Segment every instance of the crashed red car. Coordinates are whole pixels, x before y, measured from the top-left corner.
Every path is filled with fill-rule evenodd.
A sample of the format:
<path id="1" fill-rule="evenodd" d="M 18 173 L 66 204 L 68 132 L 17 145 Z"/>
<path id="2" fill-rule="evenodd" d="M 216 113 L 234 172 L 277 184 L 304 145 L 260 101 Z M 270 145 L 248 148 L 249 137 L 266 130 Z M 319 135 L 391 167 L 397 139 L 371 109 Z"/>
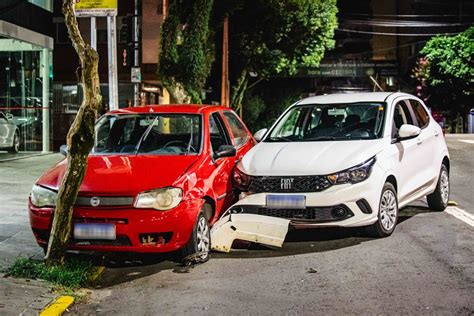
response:
<path id="1" fill-rule="evenodd" d="M 256 143 L 247 128 L 231 109 L 219 106 L 176 105 L 163 105 L 130 108 L 109 112 L 97 121 L 95 146 L 88 159 L 87 171 L 74 206 L 72 235 L 68 249 L 75 250 L 110 252 L 168 252 L 181 249 L 184 256 L 202 251 L 207 257 L 210 246 L 210 227 L 229 206 L 237 199 L 232 188 L 231 174 L 236 162 Z M 66 158 L 40 177 L 33 187 L 29 200 L 29 214 L 31 226 L 38 244 L 43 248 L 47 247 L 58 189 L 67 165 Z"/>

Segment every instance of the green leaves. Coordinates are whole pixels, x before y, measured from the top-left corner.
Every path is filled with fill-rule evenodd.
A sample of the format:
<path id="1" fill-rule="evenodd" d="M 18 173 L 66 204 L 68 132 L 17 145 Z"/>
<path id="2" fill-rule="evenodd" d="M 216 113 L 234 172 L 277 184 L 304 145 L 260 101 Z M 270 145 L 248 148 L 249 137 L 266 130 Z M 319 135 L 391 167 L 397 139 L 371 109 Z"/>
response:
<path id="1" fill-rule="evenodd" d="M 158 75 L 170 92 L 181 86 L 193 102 L 200 102 L 201 92 L 209 76 L 214 58 L 214 48 L 216 41 L 220 46 L 220 41 L 214 34 L 221 36 L 223 16 L 229 16 L 229 53 L 231 81 L 235 83 L 241 80 L 240 73 L 256 74 L 257 80 L 280 74 L 295 74 L 300 67 L 314 67 L 319 65 L 325 51 L 334 47 L 334 31 L 337 25 L 337 11 L 336 0 L 228 0 L 224 1 L 202 0 L 170 0 L 168 16 L 162 28 L 161 48 Z M 242 94 L 239 90 L 235 95 L 241 99 Z"/>
<path id="2" fill-rule="evenodd" d="M 170 92 L 183 88 L 188 96 L 190 101 L 196 103 L 201 103 L 201 93 L 210 71 L 210 66 L 214 60 L 209 27 L 210 16 L 213 4 L 213 0 L 186 0 L 182 1 L 176 0 L 170 2 L 168 16 L 162 28 L 162 35 L 160 51 L 160 59 L 158 69 L 158 74 L 161 79 Z"/>
<path id="3" fill-rule="evenodd" d="M 429 71 L 422 75 L 429 85 L 436 86 L 443 84 L 450 85 L 453 90 L 460 90 L 466 94 L 472 94 L 472 85 L 474 81 L 474 66 L 472 58 L 474 55 L 474 27 L 470 27 L 465 31 L 454 36 L 438 36 L 434 37 L 428 41 L 421 51 L 429 63 Z"/>

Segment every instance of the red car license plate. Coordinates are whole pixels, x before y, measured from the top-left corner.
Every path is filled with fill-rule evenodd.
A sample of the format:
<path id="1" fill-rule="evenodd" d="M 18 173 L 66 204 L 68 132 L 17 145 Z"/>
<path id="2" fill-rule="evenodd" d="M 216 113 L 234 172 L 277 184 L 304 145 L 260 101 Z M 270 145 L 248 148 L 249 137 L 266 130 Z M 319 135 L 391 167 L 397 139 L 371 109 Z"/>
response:
<path id="1" fill-rule="evenodd" d="M 74 231 L 73 235 L 76 240 L 84 239 L 95 240 L 116 240 L 116 229 L 115 224 L 101 223 L 93 223 L 89 224 L 85 223 L 75 223 L 74 226 Z"/>

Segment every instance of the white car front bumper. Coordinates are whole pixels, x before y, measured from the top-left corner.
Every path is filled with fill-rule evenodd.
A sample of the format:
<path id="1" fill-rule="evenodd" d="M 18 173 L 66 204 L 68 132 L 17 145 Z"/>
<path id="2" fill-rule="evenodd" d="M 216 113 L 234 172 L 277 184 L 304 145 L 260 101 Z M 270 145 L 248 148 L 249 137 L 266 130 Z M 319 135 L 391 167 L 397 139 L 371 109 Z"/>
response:
<path id="1" fill-rule="evenodd" d="M 295 228 L 328 227 L 355 227 L 364 226 L 372 224 L 377 220 L 380 197 L 383 185 L 385 182 L 384 174 L 377 164 L 373 166 L 370 177 L 366 180 L 360 183 L 354 184 L 334 185 L 324 191 L 318 192 L 296 193 L 259 193 L 247 195 L 243 193 L 240 200 L 230 208 L 232 213 L 251 213 L 260 215 L 280 217 L 290 219 L 291 225 Z M 267 194 L 276 195 L 304 195 L 306 198 L 306 209 L 302 210 L 286 209 L 276 209 L 267 207 Z M 333 210 L 338 207 L 346 208 L 347 215 L 337 219 L 333 214 Z"/>

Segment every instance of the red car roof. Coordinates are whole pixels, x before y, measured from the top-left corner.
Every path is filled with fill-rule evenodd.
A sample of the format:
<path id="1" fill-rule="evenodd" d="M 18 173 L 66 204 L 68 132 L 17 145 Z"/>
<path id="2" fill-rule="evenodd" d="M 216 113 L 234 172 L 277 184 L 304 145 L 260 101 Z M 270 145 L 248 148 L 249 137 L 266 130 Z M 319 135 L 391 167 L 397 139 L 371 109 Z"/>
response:
<path id="1" fill-rule="evenodd" d="M 208 105 L 186 104 L 174 104 L 172 105 L 151 105 L 132 107 L 124 108 L 117 110 L 110 111 L 108 114 L 116 114 L 139 113 L 194 113 L 198 114 L 210 111 L 214 111 L 218 110 L 231 109 L 227 107 L 218 105 Z"/>

